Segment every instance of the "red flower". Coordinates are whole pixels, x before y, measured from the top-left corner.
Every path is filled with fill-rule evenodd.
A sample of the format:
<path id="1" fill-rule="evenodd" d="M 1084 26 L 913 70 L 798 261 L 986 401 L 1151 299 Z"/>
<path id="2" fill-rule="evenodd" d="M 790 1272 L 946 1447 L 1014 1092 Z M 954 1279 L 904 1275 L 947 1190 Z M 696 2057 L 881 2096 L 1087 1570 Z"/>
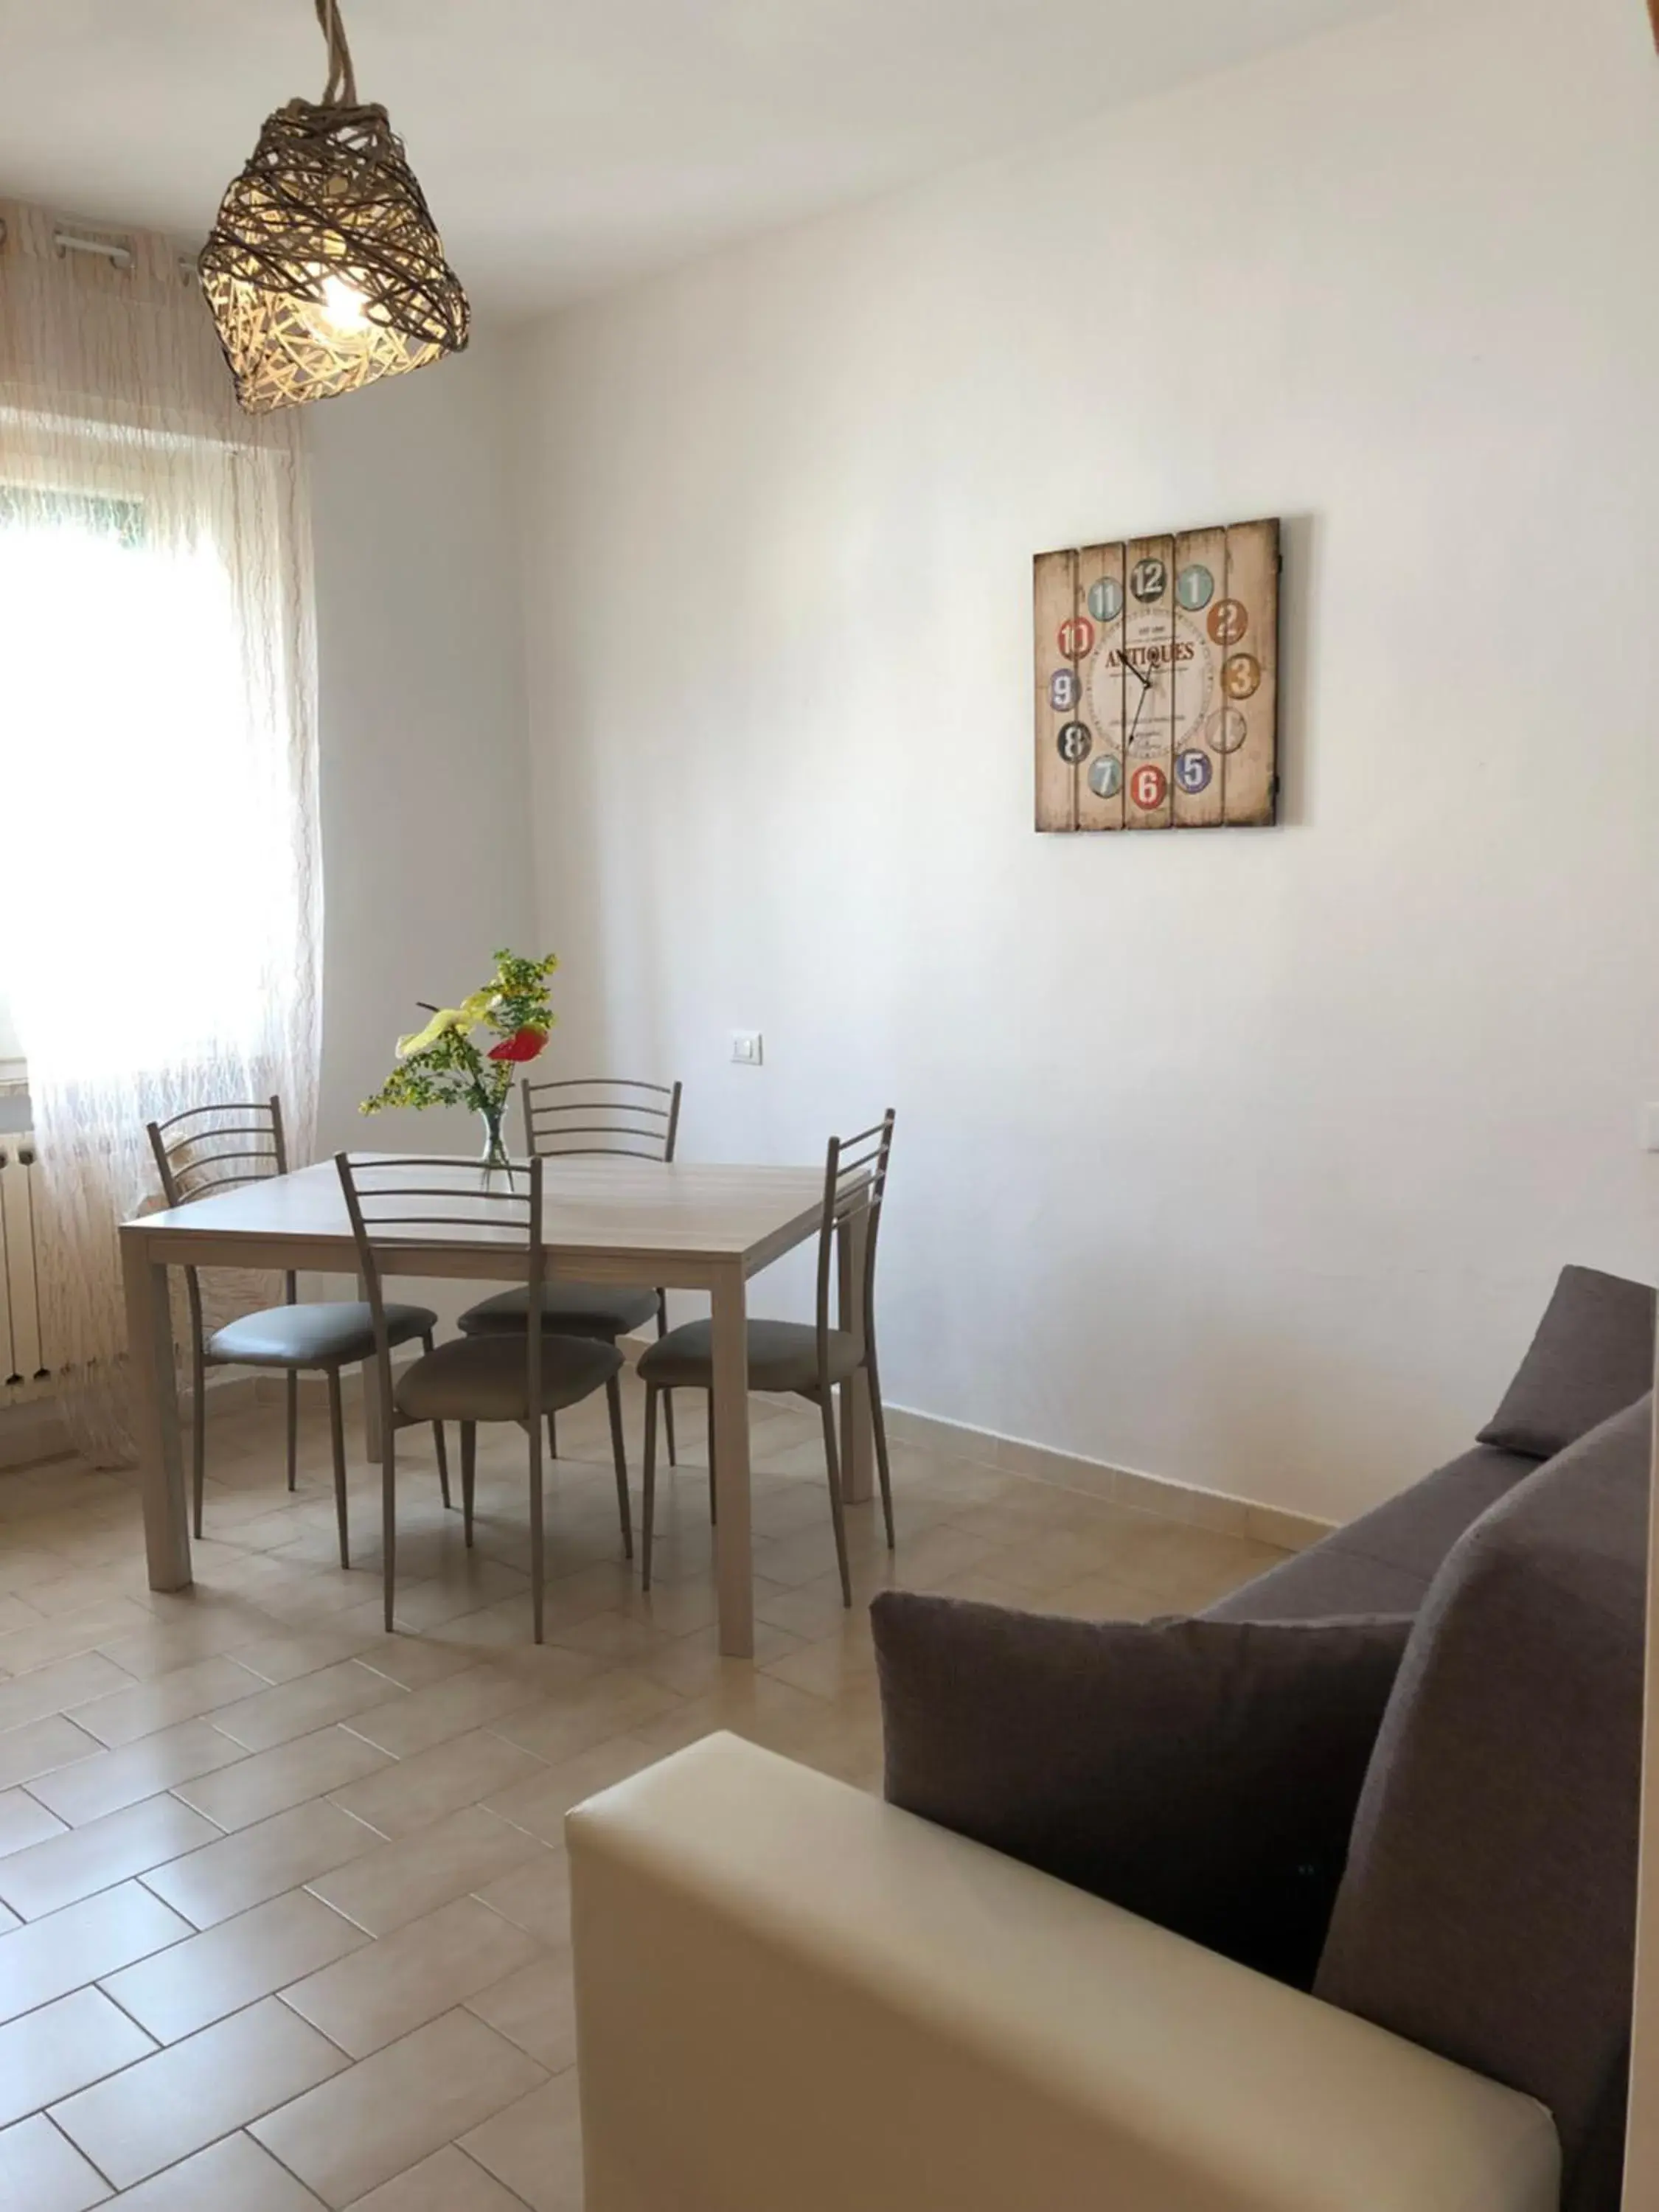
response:
<path id="1" fill-rule="evenodd" d="M 538 1056 L 547 1042 L 548 1030 L 526 1025 L 489 1049 L 488 1057 L 494 1061 L 526 1062 Z"/>

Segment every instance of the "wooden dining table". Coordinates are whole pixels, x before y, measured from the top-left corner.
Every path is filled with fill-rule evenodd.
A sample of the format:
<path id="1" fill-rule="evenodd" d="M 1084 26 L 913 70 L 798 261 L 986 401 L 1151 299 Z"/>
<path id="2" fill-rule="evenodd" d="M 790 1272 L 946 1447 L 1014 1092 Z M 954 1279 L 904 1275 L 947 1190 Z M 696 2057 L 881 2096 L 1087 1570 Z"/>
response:
<path id="1" fill-rule="evenodd" d="M 721 1654 L 750 1658 L 754 1642 L 746 1319 L 749 1279 L 814 1235 L 821 1221 L 825 1183 L 822 1167 L 666 1164 L 614 1157 L 551 1157 L 544 1163 L 544 1243 L 549 1278 L 706 1292 L 712 1306 L 716 1503 L 715 1560 Z M 150 1588 L 172 1592 L 190 1585 L 192 1565 L 167 1270 L 184 1266 L 356 1273 L 356 1255 L 337 1171 L 331 1160 L 126 1221 L 120 1231 L 130 1362 Z M 422 1230 L 419 1243 L 398 1240 L 395 1274 L 489 1282 L 524 1279 L 523 1231 L 482 1228 L 475 1218 Z M 842 1398 L 843 1492 L 849 1502 L 869 1498 L 873 1454 L 867 1388 L 862 1370 Z M 861 1276 L 868 1211 L 860 1207 L 837 1227 L 837 1265 L 844 1311 Z M 454 1186 L 459 1205 L 487 1173 L 477 1160 L 455 1157 L 433 1172 Z"/>

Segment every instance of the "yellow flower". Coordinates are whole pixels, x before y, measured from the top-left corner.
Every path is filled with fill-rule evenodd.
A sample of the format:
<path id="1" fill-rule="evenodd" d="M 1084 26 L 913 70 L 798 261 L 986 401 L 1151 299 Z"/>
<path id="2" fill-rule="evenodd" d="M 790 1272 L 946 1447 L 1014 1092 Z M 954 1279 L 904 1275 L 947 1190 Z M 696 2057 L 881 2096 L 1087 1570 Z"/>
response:
<path id="1" fill-rule="evenodd" d="M 470 1028 L 481 1022 L 495 1002 L 499 994 L 493 986 L 471 994 L 456 1011 L 459 1024 Z"/>
<path id="2" fill-rule="evenodd" d="M 406 1059 L 426 1049 L 451 1029 L 470 1027 L 471 1023 L 464 1008 L 438 1009 L 423 1029 L 399 1038 L 396 1048 L 398 1059 Z"/>

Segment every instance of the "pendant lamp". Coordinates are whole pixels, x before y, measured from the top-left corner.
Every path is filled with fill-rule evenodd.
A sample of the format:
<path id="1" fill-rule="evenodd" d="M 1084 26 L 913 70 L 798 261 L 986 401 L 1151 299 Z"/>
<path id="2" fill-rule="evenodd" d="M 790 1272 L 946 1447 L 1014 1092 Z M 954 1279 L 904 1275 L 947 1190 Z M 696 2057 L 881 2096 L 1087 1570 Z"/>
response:
<path id="1" fill-rule="evenodd" d="M 314 0 L 328 51 L 329 75 L 320 104 L 294 99 L 267 118 L 251 159 L 228 188 L 198 261 L 200 278 L 244 410 L 258 413 L 352 391 L 384 376 L 417 368 L 466 347 L 470 325 L 469 305 L 384 106 L 358 102 L 355 75 L 337 0 Z"/>

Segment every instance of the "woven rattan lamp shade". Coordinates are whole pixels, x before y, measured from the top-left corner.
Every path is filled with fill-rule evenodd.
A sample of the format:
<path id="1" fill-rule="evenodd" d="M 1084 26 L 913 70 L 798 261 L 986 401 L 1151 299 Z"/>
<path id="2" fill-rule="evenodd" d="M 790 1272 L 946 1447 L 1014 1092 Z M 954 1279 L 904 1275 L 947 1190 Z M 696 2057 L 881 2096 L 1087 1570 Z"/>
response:
<path id="1" fill-rule="evenodd" d="M 320 105 L 295 99 L 267 118 L 252 155 L 229 188 L 198 260 L 201 280 L 244 409 L 258 413 L 354 390 L 379 378 L 422 367 L 465 347 L 471 325 L 467 298 L 447 260 L 423 196 L 382 106 L 359 104 L 336 0 L 314 0 L 330 46 L 331 76 Z"/>

